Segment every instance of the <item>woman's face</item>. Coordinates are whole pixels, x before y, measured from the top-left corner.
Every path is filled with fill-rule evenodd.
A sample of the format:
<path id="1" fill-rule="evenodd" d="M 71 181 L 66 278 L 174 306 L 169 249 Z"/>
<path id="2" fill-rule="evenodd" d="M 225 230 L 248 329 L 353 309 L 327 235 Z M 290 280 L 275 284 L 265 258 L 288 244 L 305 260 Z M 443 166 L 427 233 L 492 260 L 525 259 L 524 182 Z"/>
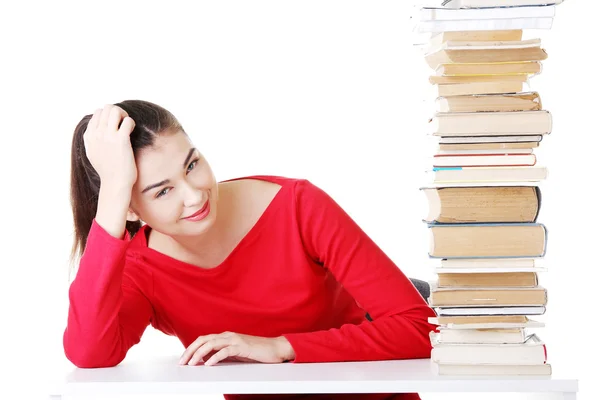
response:
<path id="1" fill-rule="evenodd" d="M 193 145 L 186 134 L 179 132 L 162 134 L 156 140 L 155 145 L 139 152 L 136 157 L 136 164 L 138 171 L 138 178 L 133 187 L 131 209 L 139 218 L 155 230 L 170 236 L 178 236 L 197 235 L 206 232 L 214 223 L 217 211 L 218 189 L 217 182 L 208 162 Z M 209 209 L 207 216 L 194 220 L 186 219 L 205 207 L 207 200 Z"/>

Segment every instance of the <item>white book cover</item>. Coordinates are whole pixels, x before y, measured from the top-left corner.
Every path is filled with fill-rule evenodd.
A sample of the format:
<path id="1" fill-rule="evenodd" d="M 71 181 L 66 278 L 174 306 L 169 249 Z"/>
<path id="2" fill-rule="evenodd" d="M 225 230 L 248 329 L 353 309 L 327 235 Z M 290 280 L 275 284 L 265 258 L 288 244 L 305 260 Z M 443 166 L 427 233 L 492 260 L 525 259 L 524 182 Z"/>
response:
<path id="1" fill-rule="evenodd" d="M 455 330 L 472 329 L 515 329 L 538 328 L 542 328 L 546 325 L 542 322 L 532 320 L 522 323 L 481 323 L 459 324 L 454 323 L 444 324 L 439 324 L 438 319 L 434 317 L 430 317 L 428 320 L 429 323 Z"/>
<path id="2" fill-rule="evenodd" d="M 521 7 L 541 6 L 552 5 L 557 5 L 563 2 L 563 0 L 445 0 L 440 4 L 445 8 L 480 8 Z M 436 4 L 431 6 L 434 7 L 438 5 Z"/>
<path id="3" fill-rule="evenodd" d="M 470 8 L 466 9 L 448 8 L 433 8 L 425 7 L 420 10 L 420 21 L 445 20 L 477 20 L 498 19 L 521 18 L 532 18 L 555 17 L 555 5 L 547 5 L 545 6 L 501 7 L 487 8 Z"/>
<path id="4" fill-rule="evenodd" d="M 442 32 L 447 31 L 468 31 L 491 30 L 504 30 L 527 29 L 551 29 L 553 21 L 553 17 L 545 17 L 541 18 L 522 18 L 500 19 L 474 20 L 460 20 L 422 21 L 415 25 L 416 33 Z"/>
<path id="5" fill-rule="evenodd" d="M 546 306 L 519 306 L 497 307 L 470 307 L 467 306 L 463 307 L 435 307 L 434 310 L 438 316 L 458 316 L 481 315 L 543 315 L 546 310 Z"/>

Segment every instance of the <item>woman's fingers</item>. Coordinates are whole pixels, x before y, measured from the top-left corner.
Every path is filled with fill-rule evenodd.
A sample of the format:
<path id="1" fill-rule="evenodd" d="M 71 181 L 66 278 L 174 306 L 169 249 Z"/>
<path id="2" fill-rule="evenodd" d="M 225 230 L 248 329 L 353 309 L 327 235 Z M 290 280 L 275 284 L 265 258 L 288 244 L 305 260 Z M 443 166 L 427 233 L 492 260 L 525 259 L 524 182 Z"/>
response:
<path id="1" fill-rule="evenodd" d="M 217 352 L 205 362 L 205 365 L 208 366 L 214 365 L 223 360 L 229 357 L 233 357 L 237 356 L 241 354 L 241 350 L 240 346 L 236 345 L 230 345 L 223 348 Z"/>
<path id="2" fill-rule="evenodd" d="M 196 365 L 199 361 L 203 361 L 205 356 L 214 351 L 219 351 L 233 344 L 230 338 L 217 337 L 209 340 L 202 344 L 198 349 L 193 355 L 190 360 L 188 364 L 191 365 Z"/>
<path id="3" fill-rule="evenodd" d="M 119 125 L 123 118 L 127 117 L 128 115 L 124 110 L 117 106 L 113 106 L 113 107 L 110 111 L 107 126 L 109 132 L 117 132 L 119 129 Z"/>

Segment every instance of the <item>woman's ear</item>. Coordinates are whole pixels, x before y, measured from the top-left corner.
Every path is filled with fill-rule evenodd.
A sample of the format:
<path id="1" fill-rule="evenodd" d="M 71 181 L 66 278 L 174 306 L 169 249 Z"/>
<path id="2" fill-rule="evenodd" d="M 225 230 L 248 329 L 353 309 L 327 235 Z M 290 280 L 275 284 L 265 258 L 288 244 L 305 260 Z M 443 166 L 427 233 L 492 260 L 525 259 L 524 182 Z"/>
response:
<path id="1" fill-rule="evenodd" d="M 127 221 L 132 221 L 130 222 L 138 221 L 140 220 L 139 216 L 130 208 L 127 213 Z"/>

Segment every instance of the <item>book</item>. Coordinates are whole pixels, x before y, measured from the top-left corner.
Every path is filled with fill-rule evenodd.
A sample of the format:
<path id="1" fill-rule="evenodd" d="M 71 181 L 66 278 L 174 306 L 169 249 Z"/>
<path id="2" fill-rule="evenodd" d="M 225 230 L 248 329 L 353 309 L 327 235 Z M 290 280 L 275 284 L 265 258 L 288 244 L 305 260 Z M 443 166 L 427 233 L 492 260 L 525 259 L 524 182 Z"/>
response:
<path id="1" fill-rule="evenodd" d="M 446 31 L 433 33 L 429 39 L 427 44 L 430 46 L 440 45 L 445 42 L 450 41 L 518 41 L 522 40 L 522 30 L 485 30 L 481 31 Z"/>
<path id="2" fill-rule="evenodd" d="M 524 329 L 517 328 L 507 329 L 467 329 L 457 330 L 444 328 L 440 328 L 438 332 L 430 331 L 430 341 L 433 345 L 444 344 L 490 344 L 523 343 L 527 337 Z"/>
<path id="3" fill-rule="evenodd" d="M 478 258 L 543 257 L 546 251 L 547 235 L 547 230 L 543 223 L 489 223 L 487 224 L 428 224 L 430 240 L 429 254 L 430 258 Z"/>
<path id="4" fill-rule="evenodd" d="M 434 310 L 438 316 L 482 316 L 505 315 L 521 315 L 525 316 L 534 315 L 543 315 L 546 310 L 546 306 L 499 306 L 483 307 L 485 306 L 471 307 L 462 306 L 458 307 L 435 307 Z"/>
<path id="5" fill-rule="evenodd" d="M 442 85 L 447 84 L 472 83 L 479 82 L 505 82 L 509 81 L 525 83 L 528 80 L 528 76 L 524 75 L 477 75 L 455 76 L 439 76 L 436 75 L 428 77 L 431 84 L 438 84 Z"/>
<path id="6" fill-rule="evenodd" d="M 547 360 L 547 356 L 545 344 L 536 334 L 530 334 L 523 343 L 499 344 L 438 344 L 433 347 L 431 354 L 431 360 L 437 362 L 459 364 L 476 364 L 527 365 L 544 364 Z"/>
<path id="7" fill-rule="evenodd" d="M 537 92 L 523 92 L 519 93 L 487 94 L 465 95 L 439 97 L 435 100 L 437 112 L 496 112 L 537 111 L 542 109 L 542 105 L 540 97 Z"/>
<path id="8" fill-rule="evenodd" d="M 506 18 L 486 19 L 454 20 L 432 20 L 420 21 L 415 28 L 416 33 L 444 32 L 447 31 L 476 31 L 499 30 L 513 30 L 536 29 L 551 29 L 554 17 L 525 17 L 521 18 Z"/>
<path id="9" fill-rule="evenodd" d="M 436 85 L 437 89 L 437 97 L 443 97 L 465 95 L 490 94 L 518 93 L 524 91 L 525 82 L 506 80 L 493 80 L 485 82 L 472 82 L 448 84 L 440 84 Z"/>
<path id="10" fill-rule="evenodd" d="M 539 147 L 539 141 L 534 141 L 530 142 L 513 142 L 477 143 L 439 143 L 437 147 L 438 151 L 462 151 L 460 150 L 478 151 L 484 149 L 514 149 L 512 150 L 521 149 L 533 149 Z"/>
<path id="11" fill-rule="evenodd" d="M 485 143 L 486 145 L 494 143 L 505 143 L 528 142 L 540 142 L 543 138 L 544 135 L 511 135 L 489 136 L 447 136 L 439 137 L 439 144 L 474 144 Z"/>
<path id="12" fill-rule="evenodd" d="M 529 321 L 528 317 L 516 315 L 494 315 L 492 316 L 451 316 L 433 317 L 429 317 L 428 322 L 437 325 L 465 325 L 493 323 L 517 323 L 524 324 Z"/>
<path id="13" fill-rule="evenodd" d="M 556 5 L 560 4 L 564 0 L 443 0 L 442 5 L 447 8 L 478 8 L 501 7 L 522 7 L 535 6 Z"/>
<path id="14" fill-rule="evenodd" d="M 454 364 L 438 362 L 431 362 L 433 372 L 440 375 L 464 375 L 469 376 L 473 375 L 490 376 L 506 375 L 523 376 L 543 376 L 552 374 L 551 364 L 521 365 L 513 365 L 507 364 L 503 365 L 483 364 Z"/>
<path id="15" fill-rule="evenodd" d="M 552 123 L 551 112 L 544 110 L 537 111 L 488 112 L 438 112 L 430 119 L 430 127 L 434 136 L 483 136 L 548 134 L 552 131 Z"/>
<path id="16" fill-rule="evenodd" d="M 424 7 L 420 9 L 419 17 L 421 21 L 460 20 L 479 20 L 523 18 L 532 18 L 555 17 L 555 5 L 539 5 L 537 6 L 504 7 L 470 8 L 447 8 Z"/>
<path id="17" fill-rule="evenodd" d="M 485 288 L 481 287 L 475 288 L 460 288 L 456 287 L 446 288 L 435 287 L 432 291 L 429 300 L 430 306 L 545 306 L 547 303 L 547 290 L 542 287 L 538 286 L 533 288 L 525 287 Z"/>
<path id="18" fill-rule="evenodd" d="M 502 44 L 493 44 L 499 42 L 445 42 L 435 48 L 429 49 L 424 58 L 431 69 L 437 69 L 440 64 L 457 63 L 494 63 L 509 62 L 542 61 L 547 59 L 548 55 L 546 51 L 540 47 L 540 39 L 531 39 L 533 40 L 510 42 L 501 42 Z"/>
<path id="19" fill-rule="evenodd" d="M 522 154 L 439 154 L 433 156 L 433 167 L 476 167 L 499 166 L 532 166 L 536 164 L 536 158 L 535 154 L 528 153 Z"/>
<path id="20" fill-rule="evenodd" d="M 483 287 L 491 288 L 498 287 L 527 287 L 531 288 L 538 285 L 538 277 L 536 272 L 507 272 L 479 273 L 474 272 L 470 273 L 438 273 L 438 278 L 437 285 L 439 288 L 460 287 L 472 287 L 470 288 Z"/>
<path id="21" fill-rule="evenodd" d="M 467 182 L 492 182 L 496 181 L 509 182 L 514 182 L 527 181 L 538 182 L 547 178 L 548 172 L 546 168 L 541 166 L 523 167 L 507 167 L 498 166 L 494 167 L 440 167 L 428 172 L 431 176 L 434 183 Z"/>
<path id="22" fill-rule="evenodd" d="M 421 188 L 427 199 L 430 211 L 423 221 L 430 223 L 477 223 L 500 222 L 535 222 L 541 206 L 541 192 L 538 186 L 505 186 L 496 187 L 491 186 L 487 187 L 445 187 L 435 188 L 425 187 Z"/>
<path id="23" fill-rule="evenodd" d="M 520 62 L 513 62 L 491 63 L 480 62 L 474 63 L 440 63 L 435 69 L 435 76 L 453 76 L 457 77 L 466 76 L 510 76 L 514 75 L 533 76 L 541 73 L 543 64 L 539 61 L 522 61 Z"/>
<path id="24" fill-rule="evenodd" d="M 434 155 L 434 157 L 439 156 L 453 155 L 457 156 L 466 155 L 514 155 L 533 154 L 533 148 L 517 149 L 503 149 L 470 149 L 458 150 L 454 149 L 446 150 L 438 149 Z"/>
<path id="25" fill-rule="evenodd" d="M 427 319 L 431 324 L 438 325 L 438 329 L 445 328 L 455 330 L 491 329 L 519 329 L 542 328 L 546 325 L 541 322 L 529 319 L 526 315 L 469 315 L 467 316 L 449 316 L 431 317 Z M 484 320 L 492 318 L 506 319 L 511 318 L 523 318 L 525 321 L 505 322 L 500 321 L 494 322 L 485 322 Z M 472 322 L 464 322 L 458 323 L 450 322 L 440 323 L 439 321 L 446 320 L 449 319 L 470 319 Z"/>
<path id="26" fill-rule="evenodd" d="M 440 269 L 443 270 L 450 270 L 448 269 L 459 270 L 490 269 L 498 271 L 522 271 L 537 270 L 540 266 L 540 258 L 488 258 L 486 259 L 440 259 Z"/>

